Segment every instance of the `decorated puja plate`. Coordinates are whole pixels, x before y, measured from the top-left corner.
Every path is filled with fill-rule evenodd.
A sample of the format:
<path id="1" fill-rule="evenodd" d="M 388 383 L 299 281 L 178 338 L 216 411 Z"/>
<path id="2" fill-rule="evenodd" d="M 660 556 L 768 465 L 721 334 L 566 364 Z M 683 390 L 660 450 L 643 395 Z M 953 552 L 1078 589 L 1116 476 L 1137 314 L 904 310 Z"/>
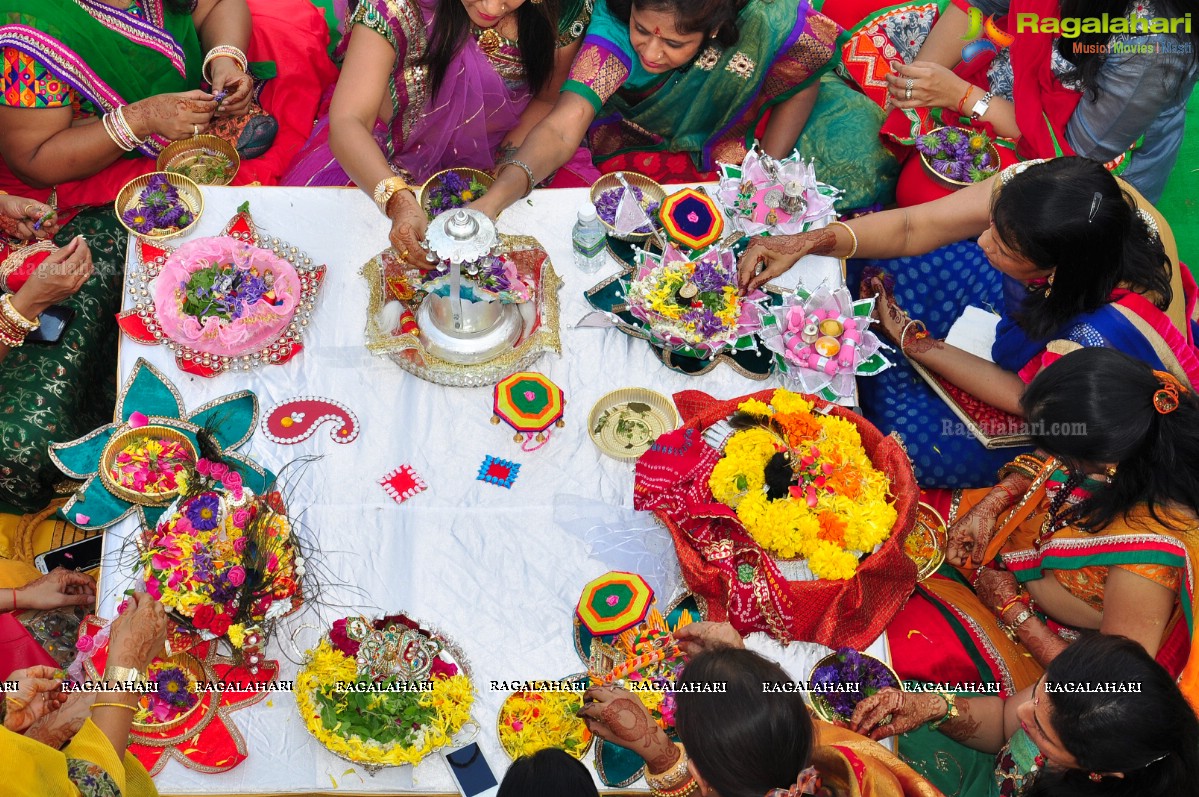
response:
<path id="1" fill-rule="evenodd" d="M 156 692 L 141 696 L 133 722 L 134 730 L 144 733 L 160 733 L 173 730 L 188 722 L 201 706 L 201 696 L 198 692 L 198 684 L 207 678 L 200 661 L 186 653 L 176 653 L 164 659 L 157 660 L 146 670 L 146 680 L 157 687 Z"/>
<path id="2" fill-rule="evenodd" d="M 678 426 L 677 414 L 669 399 L 659 393 L 643 388 L 623 388 L 603 396 L 592 408 L 588 423 L 589 434 L 602 453 L 619 460 L 634 460 L 650 448 L 658 436 Z"/>
<path id="3" fill-rule="evenodd" d="M 160 153 L 157 160 L 158 171 L 181 175 L 201 185 L 225 186 L 232 182 L 240 167 L 240 158 L 234 146 L 222 138 L 211 135 L 200 135 L 174 142 Z"/>
<path id="4" fill-rule="evenodd" d="M 672 694 L 665 688 L 676 680 L 683 661 L 681 653 L 674 642 L 673 633 L 684 625 L 705 620 L 707 613 L 706 604 L 702 597 L 688 593 L 671 602 L 663 613 L 651 606 L 639 619 L 619 633 L 594 634 L 576 612 L 573 624 L 573 632 L 577 654 L 588 670 L 587 676 L 592 684 L 610 683 L 626 687 L 644 703 L 656 723 L 669 734 L 674 735 L 674 703 Z M 643 775 L 644 761 L 630 750 L 598 739 L 594 749 L 594 766 L 603 783 L 609 787 L 624 788 Z M 611 595 L 602 590 L 595 595 L 606 606 Z M 633 607 L 622 601 L 613 610 L 623 613 Z"/>
<path id="5" fill-rule="evenodd" d="M 945 126 L 936 128 L 917 138 L 916 145 L 924 170 L 934 181 L 951 190 L 956 190 L 984 180 L 998 172 L 1001 163 L 999 153 L 993 141 L 983 132 L 955 126 Z"/>
<path id="6" fill-rule="evenodd" d="M 944 561 L 947 544 L 947 528 L 939 513 L 922 501 L 918 506 L 915 526 L 904 541 L 904 551 L 916 564 L 918 568 L 917 581 L 923 581 L 936 572 Z"/>
<path id="7" fill-rule="evenodd" d="M 295 682 L 295 701 L 309 732 L 333 754 L 372 770 L 384 767 L 417 764 L 429 755 L 454 743 L 454 738 L 469 722 L 474 695 L 468 663 L 455 644 L 441 633 L 400 613 L 377 619 L 355 616 L 338 619 L 316 647 L 309 650 Z"/>
<path id="8" fill-rule="evenodd" d="M 586 673 L 578 673 L 547 683 L 531 682 L 532 690 L 513 692 L 504 701 L 497 717 L 497 734 L 502 748 L 511 760 L 548 748 L 560 749 L 580 760 L 591 747 L 593 737 L 583 721 L 575 715 L 582 707 L 582 695 L 589 683 Z"/>
<path id="9" fill-rule="evenodd" d="M 812 708 L 819 717 L 828 722 L 848 722 L 858 704 L 866 698 L 887 687 L 903 689 L 902 681 L 888 664 L 868 654 L 862 653 L 852 648 L 840 648 L 817 662 L 809 678 L 809 686 Z"/>
<path id="10" fill-rule="evenodd" d="M 179 475 L 194 465 L 198 455 L 192 440 L 178 429 L 159 425 L 145 425 L 127 429 L 113 436 L 103 449 L 98 470 L 102 483 L 114 495 L 131 503 L 147 506 L 166 506 L 178 494 L 180 487 Z"/>
<path id="11" fill-rule="evenodd" d="M 162 242 L 184 234 L 195 226 L 203 211 L 203 198 L 197 183 L 183 175 L 162 171 L 157 171 L 137 177 L 121 188 L 115 201 L 115 209 L 119 222 L 135 237 L 152 242 Z"/>

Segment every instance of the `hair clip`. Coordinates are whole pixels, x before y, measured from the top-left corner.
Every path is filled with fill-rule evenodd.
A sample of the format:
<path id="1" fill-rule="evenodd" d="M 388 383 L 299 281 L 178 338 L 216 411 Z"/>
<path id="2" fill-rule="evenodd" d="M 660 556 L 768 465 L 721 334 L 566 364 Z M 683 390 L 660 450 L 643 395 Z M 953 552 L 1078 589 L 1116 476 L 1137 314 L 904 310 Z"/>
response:
<path id="1" fill-rule="evenodd" d="M 1098 191 L 1094 193 L 1092 203 L 1088 217 L 1088 223 L 1092 223 L 1094 218 L 1098 211 L 1103 200 L 1103 195 Z"/>
<path id="2" fill-rule="evenodd" d="M 1169 372 L 1154 370 L 1154 374 L 1158 379 L 1160 386 L 1154 393 L 1152 397 L 1153 406 L 1158 413 L 1163 415 L 1168 414 L 1176 410 L 1180 404 L 1179 394 L 1187 392 L 1185 387 Z"/>

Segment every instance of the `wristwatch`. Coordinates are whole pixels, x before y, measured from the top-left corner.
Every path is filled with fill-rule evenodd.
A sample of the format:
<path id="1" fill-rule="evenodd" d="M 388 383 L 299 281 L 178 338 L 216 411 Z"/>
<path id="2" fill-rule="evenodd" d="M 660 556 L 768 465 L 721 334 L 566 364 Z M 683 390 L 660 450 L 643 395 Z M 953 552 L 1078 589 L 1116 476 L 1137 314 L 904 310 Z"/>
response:
<path id="1" fill-rule="evenodd" d="M 105 669 L 103 677 L 104 681 L 109 682 L 126 683 L 130 682 L 139 683 L 144 680 L 142 673 L 137 668 L 119 666 L 110 664 Z"/>
<path id="2" fill-rule="evenodd" d="M 413 190 L 412 186 L 399 176 L 393 176 L 381 180 L 375 187 L 373 193 L 374 201 L 384 215 L 387 215 L 388 204 L 395 194 L 407 190 Z"/>
<path id="3" fill-rule="evenodd" d="M 989 108 L 989 103 L 994 96 L 993 92 L 987 91 L 984 96 L 973 105 L 971 111 L 971 119 L 978 119 L 984 115 Z"/>

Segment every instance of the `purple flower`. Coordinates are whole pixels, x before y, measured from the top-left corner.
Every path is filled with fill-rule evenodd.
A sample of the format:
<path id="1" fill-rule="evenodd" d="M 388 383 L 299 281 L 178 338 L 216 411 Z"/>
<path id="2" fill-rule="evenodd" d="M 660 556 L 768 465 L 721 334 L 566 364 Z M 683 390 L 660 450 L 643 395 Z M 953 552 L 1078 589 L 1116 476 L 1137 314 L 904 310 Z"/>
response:
<path id="1" fill-rule="evenodd" d="M 148 234 L 154 229 L 154 225 L 150 219 L 145 209 L 140 207 L 136 207 L 125 211 L 122 215 L 122 219 L 129 228 L 139 233 Z"/>
<path id="2" fill-rule="evenodd" d="M 155 679 L 157 687 L 156 697 L 177 709 L 185 709 L 190 708 L 197 698 L 191 693 L 189 680 L 181 668 L 173 667 L 159 671 Z"/>
<path id="3" fill-rule="evenodd" d="M 209 594 L 210 599 L 215 603 L 226 604 L 237 596 L 239 592 L 239 587 L 233 583 L 229 577 L 229 573 L 232 567 L 221 572 L 211 584 Z"/>
<path id="4" fill-rule="evenodd" d="M 851 648 L 841 648 L 836 651 L 834 661 L 816 669 L 812 676 L 812 686 L 838 715 L 849 718 L 860 701 L 886 687 L 899 685 L 894 676 L 882 663 Z"/>
<path id="5" fill-rule="evenodd" d="M 186 513 L 187 518 L 197 530 L 204 531 L 212 530 L 217 526 L 219 519 L 219 500 L 215 493 L 205 493 L 189 501 Z"/>

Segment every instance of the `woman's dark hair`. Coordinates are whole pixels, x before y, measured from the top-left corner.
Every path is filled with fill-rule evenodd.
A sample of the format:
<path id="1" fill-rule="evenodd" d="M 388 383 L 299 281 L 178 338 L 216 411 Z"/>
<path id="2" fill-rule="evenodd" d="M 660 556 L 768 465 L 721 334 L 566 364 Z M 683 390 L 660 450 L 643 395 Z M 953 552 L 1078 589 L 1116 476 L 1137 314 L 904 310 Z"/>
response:
<path id="1" fill-rule="evenodd" d="M 627 25 L 630 20 L 631 9 L 634 5 L 640 11 L 653 11 L 675 15 L 677 31 L 684 34 L 701 33 L 704 39 L 711 37 L 722 47 L 733 47 L 739 40 L 737 17 L 749 0 L 609 0 L 608 5 L 615 17 Z"/>
<path id="2" fill-rule="evenodd" d="M 196 10 L 197 0 L 164 0 L 164 7 L 169 11 L 178 14 L 190 15 Z"/>
<path id="3" fill-rule="evenodd" d="M 1060 36 L 1056 45 L 1058 52 L 1074 69 L 1065 76 L 1069 80 L 1078 80 L 1085 94 L 1093 100 L 1098 98 L 1100 92 L 1098 75 L 1108 57 L 1108 46 L 1114 34 L 1099 32 L 1088 33 L 1080 32 L 1076 37 Z M 1072 18 L 1101 20 L 1105 15 L 1111 19 L 1122 17 L 1126 19 L 1134 12 L 1136 3 L 1125 0 L 1061 0 L 1059 17 L 1063 19 Z M 1175 35 L 1181 48 L 1189 46 L 1189 50 L 1180 49 L 1178 54 L 1182 56 L 1183 68 L 1178 76 L 1181 87 L 1187 85 L 1182 76 L 1188 67 L 1196 63 L 1199 51 L 1199 29 L 1192 24 L 1192 33 L 1180 31 Z M 1180 18 L 1193 10 L 1193 0 L 1155 0 L 1153 6 L 1157 18 Z M 1159 59 L 1172 57 L 1159 53 L 1137 55 L 1136 57 Z M 1170 70 L 1163 70 L 1162 80 L 1166 81 L 1171 77 Z"/>
<path id="4" fill-rule="evenodd" d="M 516 759 L 505 774 L 496 797 L 561 797 L 566 794 L 572 797 L 599 797 L 591 775 L 586 766 L 562 750 L 550 748 Z"/>
<path id="5" fill-rule="evenodd" d="M 1093 633 L 1071 644 L 1048 665 L 1045 678 L 1046 691 L 1052 710 L 1049 720 L 1061 743 L 1078 762 L 1080 769 L 1042 768 L 1020 797 L 1180 797 L 1194 795 L 1199 778 L 1199 720 L 1171 676 L 1136 642 L 1123 637 Z M 1084 691 L 1075 685 L 1105 685 L 1114 683 L 1136 691 Z M 1108 776 L 1096 782 L 1088 777 L 1092 773 L 1123 773 L 1123 777 Z"/>
<path id="6" fill-rule="evenodd" d="M 721 648 L 699 654 L 687 664 L 679 680 L 680 684 L 723 684 L 725 691 L 676 692 L 675 728 L 697 772 L 723 797 L 759 797 L 771 789 L 791 787 L 811 759 L 814 729 L 802 697 L 796 692 L 766 693 L 762 684 L 791 682 L 790 677 L 778 665 L 753 652 L 742 649 Z"/>
<path id="7" fill-rule="evenodd" d="M 1054 269 L 1052 291 L 1034 290 L 1025 300 L 1015 320 L 1032 339 L 1046 339 L 1082 313 L 1094 311 L 1108 302 L 1111 292 L 1122 283 L 1150 293 L 1161 310 L 1168 306 L 1172 297 L 1170 282 L 1172 266 L 1161 243 L 1138 213 L 1135 201 L 1100 163 L 1081 157 L 1062 157 L 1026 168 L 1000 189 L 991 211 L 997 234 L 1004 246 L 1042 269 Z"/>
<path id="8" fill-rule="evenodd" d="M 1089 530 L 1100 530 L 1136 506 L 1144 504 L 1158 522 L 1175 528 L 1183 521 L 1177 515 L 1177 506 L 1199 511 L 1199 401 L 1193 392 L 1180 388 L 1178 408 L 1164 415 L 1156 411 L 1153 395 L 1164 387 L 1150 366 L 1126 354 L 1107 348 L 1086 348 L 1069 353 L 1043 370 L 1026 389 L 1020 402 L 1038 445 L 1078 473 L 1083 464 L 1117 463 L 1116 477 L 1081 506 L 1078 522 Z"/>
<path id="9" fill-rule="evenodd" d="M 518 26 L 518 45 L 527 83 L 534 96 L 544 87 L 553 75 L 560 8 L 560 0 L 525 1 L 515 12 Z M 432 96 L 436 96 L 444 80 L 450 63 L 470 32 L 471 23 L 462 0 L 439 0 L 435 11 L 432 29 L 424 62 L 429 67 Z"/>

